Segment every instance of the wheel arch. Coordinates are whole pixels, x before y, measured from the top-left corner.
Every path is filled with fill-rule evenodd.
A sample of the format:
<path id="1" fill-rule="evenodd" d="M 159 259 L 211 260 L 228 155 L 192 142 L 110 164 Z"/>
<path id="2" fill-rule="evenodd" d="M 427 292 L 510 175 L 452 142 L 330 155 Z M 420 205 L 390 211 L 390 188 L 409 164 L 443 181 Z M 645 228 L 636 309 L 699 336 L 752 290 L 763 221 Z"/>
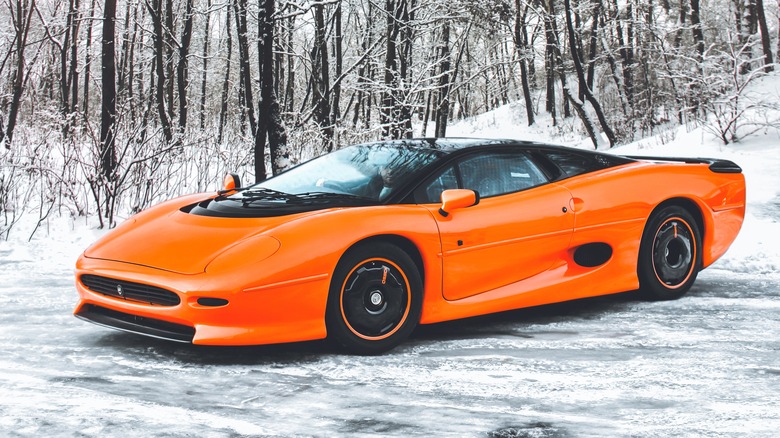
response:
<path id="1" fill-rule="evenodd" d="M 396 234 L 381 234 L 367 237 L 357 241 L 345 250 L 340 259 L 346 254 L 356 247 L 364 245 L 369 245 L 373 243 L 382 242 L 391 244 L 398 247 L 403 251 L 410 256 L 418 270 L 422 284 L 425 285 L 426 272 L 421 252 L 416 244 L 411 240 L 406 237 Z"/>
<path id="2" fill-rule="evenodd" d="M 674 197 L 666 200 L 658 204 L 651 212 L 648 216 L 648 221 L 657 212 L 666 207 L 671 206 L 677 206 L 689 212 L 693 217 L 699 229 L 700 237 L 702 240 L 702 247 L 704 247 L 704 241 L 707 228 L 702 209 L 699 203 L 692 199 L 683 197 Z M 647 230 L 643 230 L 643 237 L 644 239 L 644 234 Z"/>

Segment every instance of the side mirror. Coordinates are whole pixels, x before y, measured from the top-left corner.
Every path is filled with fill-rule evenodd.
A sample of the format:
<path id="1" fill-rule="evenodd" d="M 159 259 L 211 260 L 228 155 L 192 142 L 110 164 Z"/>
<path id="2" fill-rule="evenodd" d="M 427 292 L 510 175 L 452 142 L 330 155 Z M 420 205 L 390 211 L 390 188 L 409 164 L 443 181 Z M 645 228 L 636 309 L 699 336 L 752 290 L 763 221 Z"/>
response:
<path id="1" fill-rule="evenodd" d="M 442 205 L 439 210 L 439 212 L 443 217 L 447 217 L 453 210 L 469 207 L 479 203 L 479 195 L 476 191 L 465 189 L 450 189 L 442 192 L 441 197 Z"/>
<path id="2" fill-rule="evenodd" d="M 241 187 L 240 179 L 238 175 L 234 173 L 230 173 L 225 176 L 223 180 L 223 191 L 228 192 L 236 189 Z"/>

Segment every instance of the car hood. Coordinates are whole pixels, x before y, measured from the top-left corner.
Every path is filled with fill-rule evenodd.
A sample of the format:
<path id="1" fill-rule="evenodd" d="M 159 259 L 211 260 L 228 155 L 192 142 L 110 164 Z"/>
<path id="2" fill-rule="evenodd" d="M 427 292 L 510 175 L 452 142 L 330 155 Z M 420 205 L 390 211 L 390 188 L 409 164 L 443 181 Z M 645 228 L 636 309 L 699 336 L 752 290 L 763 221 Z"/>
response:
<path id="1" fill-rule="evenodd" d="M 198 274 L 204 272 L 208 264 L 220 254 L 235 245 L 253 236 L 264 233 L 282 224 L 317 212 L 288 216 L 257 218 L 226 218 L 195 215 L 180 210 L 181 205 L 170 205 L 166 208 L 161 206 L 131 218 L 96 242 L 85 251 L 84 256 L 88 258 L 101 259 L 135 264 L 183 274 Z"/>

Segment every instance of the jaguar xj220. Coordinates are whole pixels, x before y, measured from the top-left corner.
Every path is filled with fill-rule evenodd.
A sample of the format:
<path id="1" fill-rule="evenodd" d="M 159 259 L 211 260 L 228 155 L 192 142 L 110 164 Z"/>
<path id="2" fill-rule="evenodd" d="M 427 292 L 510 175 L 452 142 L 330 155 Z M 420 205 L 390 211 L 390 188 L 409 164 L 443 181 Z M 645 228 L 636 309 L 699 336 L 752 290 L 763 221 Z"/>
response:
<path id="1" fill-rule="evenodd" d="M 328 338 L 352 353 L 373 354 L 388 351 L 408 337 L 416 326 L 526 307 L 634 290 L 654 300 L 676 299 L 688 291 L 700 271 L 722 256 L 740 231 L 745 211 L 745 182 L 739 166 L 727 160 L 627 157 L 523 141 L 472 139 L 417 139 L 379 142 L 347 147 L 304 163 L 263 182 L 244 187 L 231 175 L 222 191 L 184 196 L 157 205 L 133 216 L 89 247 L 76 262 L 76 286 L 80 297 L 74 316 L 103 326 L 174 341 L 207 345 L 244 345 L 281 343 Z"/>

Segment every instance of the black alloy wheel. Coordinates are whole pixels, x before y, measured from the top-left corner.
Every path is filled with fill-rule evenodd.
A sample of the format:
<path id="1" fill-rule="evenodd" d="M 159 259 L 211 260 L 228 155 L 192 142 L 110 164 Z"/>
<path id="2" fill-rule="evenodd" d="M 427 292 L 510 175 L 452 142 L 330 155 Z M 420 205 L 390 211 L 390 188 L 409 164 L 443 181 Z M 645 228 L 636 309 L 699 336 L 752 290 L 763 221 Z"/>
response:
<path id="1" fill-rule="evenodd" d="M 654 300 L 667 300 L 679 298 L 687 292 L 694 282 L 701 267 L 701 235 L 697 222 L 687 210 L 679 206 L 671 205 L 654 212 L 648 222 L 643 234 L 638 261 L 638 274 L 640 282 L 640 291 L 646 298 Z"/>
<path id="2" fill-rule="evenodd" d="M 328 336 L 350 352 L 358 354 L 378 354 L 390 350 L 409 336 L 419 321 L 422 304 L 422 284 L 418 268 L 409 255 L 399 248 L 386 242 L 375 242 L 361 245 L 349 250 L 338 264 L 331 282 L 326 317 Z"/>

